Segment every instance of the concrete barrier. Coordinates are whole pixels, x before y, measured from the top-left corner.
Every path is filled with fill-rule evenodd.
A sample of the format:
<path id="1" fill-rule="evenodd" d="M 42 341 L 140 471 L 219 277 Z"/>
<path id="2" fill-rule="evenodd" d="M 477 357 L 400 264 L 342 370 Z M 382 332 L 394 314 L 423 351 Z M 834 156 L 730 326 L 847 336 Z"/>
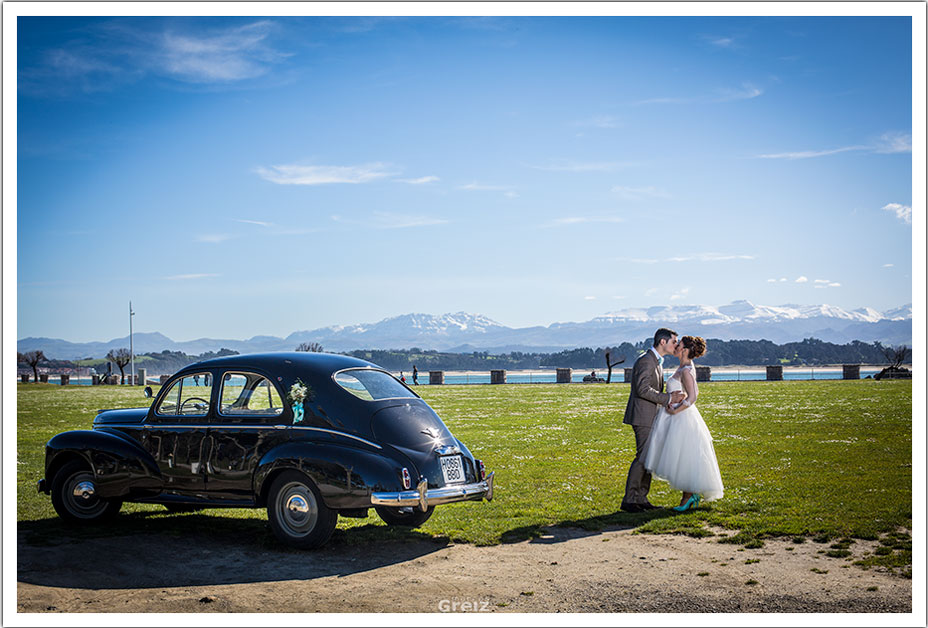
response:
<path id="1" fill-rule="evenodd" d="M 21 375 L 21 379 L 22 383 L 26 384 L 29 383 L 30 379 L 30 375 L 27 373 L 22 373 Z"/>
<path id="2" fill-rule="evenodd" d="M 170 375 L 161 375 L 159 378 L 160 384 L 164 384 L 170 379 Z"/>
<path id="3" fill-rule="evenodd" d="M 39 376 L 39 381 L 42 383 L 48 383 L 49 374 L 45 373 L 40 373 Z"/>
<path id="4" fill-rule="evenodd" d="M 695 366 L 696 374 L 696 382 L 707 382 L 711 380 L 711 367 L 705 366 Z"/>
<path id="5" fill-rule="evenodd" d="M 444 381 L 444 371 L 429 371 L 429 385 L 443 385 Z"/>
<path id="6" fill-rule="evenodd" d="M 98 374 L 95 374 L 91 375 L 91 382 L 93 386 L 100 385 L 101 383 L 101 376 Z"/>
<path id="7" fill-rule="evenodd" d="M 501 369 L 495 369 L 490 371 L 490 384 L 506 384 L 506 371 Z"/>
<path id="8" fill-rule="evenodd" d="M 848 380 L 856 380 L 860 379 L 860 365 L 842 365 L 843 379 Z"/>
<path id="9" fill-rule="evenodd" d="M 68 374 L 62 374 L 60 377 L 60 385 L 69 385 L 70 381 L 70 375 Z"/>
<path id="10" fill-rule="evenodd" d="M 774 366 L 766 366 L 766 377 L 767 381 L 783 381 L 783 369 L 782 365 L 776 365 Z"/>
<path id="11" fill-rule="evenodd" d="M 572 368 L 556 368 L 556 383 L 570 383 L 572 378 Z"/>
<path id="12" fill-rule="evenodd" d="M 146 382 L 147 376 L 147 370 L 144 368 L 138 368 L 137 371 L 137 378 L 136 385 L 144 386 Z"/>
<path id="13" fill-rule="evenodd" d="M 633 370 L 632 368 L 624 368 L 623 370 L 624 382 L 627 383 L 631 383 Z"/>

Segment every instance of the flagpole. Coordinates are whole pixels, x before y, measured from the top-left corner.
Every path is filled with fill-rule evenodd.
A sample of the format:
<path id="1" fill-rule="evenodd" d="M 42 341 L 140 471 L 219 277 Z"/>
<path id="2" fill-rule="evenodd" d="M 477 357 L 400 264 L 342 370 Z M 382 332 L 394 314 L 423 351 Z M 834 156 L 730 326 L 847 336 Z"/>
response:
<path id="1" fill-rule="evenodd" d="M 130 344 L 130 385 L 134 385 L 135 383 L 134 357 L 133 338 L 133 331 L 132 318 L 134 315 L 132 308 L 131 299 L 129 302 L 129 314 L 130 332 L 129 336 Z"/>

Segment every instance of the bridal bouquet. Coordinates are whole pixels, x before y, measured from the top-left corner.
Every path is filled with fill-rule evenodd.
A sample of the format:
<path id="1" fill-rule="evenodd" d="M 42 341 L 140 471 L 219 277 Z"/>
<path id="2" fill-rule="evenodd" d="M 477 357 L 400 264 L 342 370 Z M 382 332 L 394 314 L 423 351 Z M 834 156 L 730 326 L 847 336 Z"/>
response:
<path id="1" fill-rule="evenodd" d="M 289 403 L 291 404 L 293 411 L 293 423 L 298 423 L 303 420 L 304 412 L 304 408 L 303 404 L 304 400 L 311 397 L 311 389 L 298 378 L 291 387 L 287 395 Z"/>

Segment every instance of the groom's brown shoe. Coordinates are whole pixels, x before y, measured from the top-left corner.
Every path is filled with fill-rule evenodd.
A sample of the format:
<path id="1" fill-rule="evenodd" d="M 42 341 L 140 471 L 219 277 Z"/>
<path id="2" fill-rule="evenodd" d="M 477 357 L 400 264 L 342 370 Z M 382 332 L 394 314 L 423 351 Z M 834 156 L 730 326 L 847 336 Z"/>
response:
<path id="1" fill-rule="evenodd" d="M 642 511 L 642 506 L 638 504 L 630 503 L 626 502 L 622 502 L 620 508 L 623 511 L 630 513 L 637 513 Z"/>

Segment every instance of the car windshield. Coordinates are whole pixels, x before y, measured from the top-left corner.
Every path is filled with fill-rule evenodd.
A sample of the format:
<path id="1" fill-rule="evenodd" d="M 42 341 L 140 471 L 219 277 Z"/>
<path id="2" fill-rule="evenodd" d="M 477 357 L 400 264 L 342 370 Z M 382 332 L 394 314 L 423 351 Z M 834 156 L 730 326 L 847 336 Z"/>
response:
<path id="1" fill-rule="evenodd" d="M 342 371 L 336 374 L 334 379 L 344 389 L 362 399 L 370 401 L 391 398 L 415 398 L 414 394 L 394 377 L 386 372 L 369 369 L 353 369 L 346 371 Z"/>

